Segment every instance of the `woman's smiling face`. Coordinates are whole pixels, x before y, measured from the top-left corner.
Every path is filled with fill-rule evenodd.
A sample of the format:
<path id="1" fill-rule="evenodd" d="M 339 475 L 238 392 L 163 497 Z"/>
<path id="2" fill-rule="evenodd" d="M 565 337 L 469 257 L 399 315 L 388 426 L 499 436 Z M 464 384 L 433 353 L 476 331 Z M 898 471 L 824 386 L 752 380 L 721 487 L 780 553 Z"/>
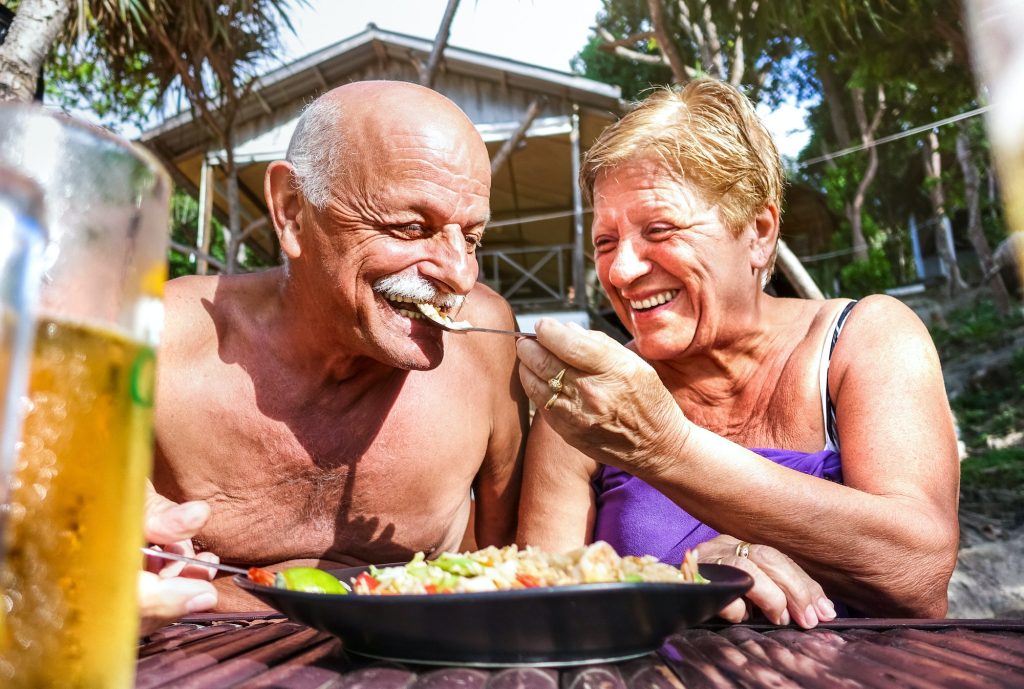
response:
<path id="1" fill-rule="evenodd" d="M 604 171 L 595 179 L 593 237 L 598 275 L 620 319 L 633 335 L 639 354 L 652 361 L 678 357 L 693 348 L 704 349 L 729 332 L 729 310 L 749 301 L 758 276 L 752 272 L 753 224 L 737 234 L 723 223 L 718 208 L 707 202 L 695 185 L 671 173 L 657 160 L 643 158 Z"/>

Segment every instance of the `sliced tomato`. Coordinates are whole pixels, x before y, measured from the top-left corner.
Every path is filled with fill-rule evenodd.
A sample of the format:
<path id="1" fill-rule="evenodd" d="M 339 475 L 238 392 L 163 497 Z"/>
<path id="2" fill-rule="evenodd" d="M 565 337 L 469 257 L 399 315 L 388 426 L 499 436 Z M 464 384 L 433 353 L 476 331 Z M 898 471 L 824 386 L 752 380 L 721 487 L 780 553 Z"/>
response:
<path id="1" fill-rule="evenodd" d="M 362 572 L 356 577 L 355 582 L 356 586 L 363 585 L 367 590 L 372 591 L 376 590 L 380 586 L 380 582 L 374 577 L 366 572 Z"/>
<path id="2" fill-rule="evenodd" d="M 424 586 L 424 588 L 427 594 L 436 594 L 438 591 L 437 586 L 432 584 L 428 584 Z"/>
<path id="3" fill-rule="evenodd" d="M 525 574 L 517 574 L 516 579 L 524 588 L 532 588 L 541 586 L 541 582 L 536 576 Z"/>
<path id="4" fill-rule="evenodd" d="M 251 567 L 248 571 L 248 578 L 256 584 L 267 586 L 274 586 L 275 582 L 275 575 L 268 570 L 256 567 Z"/>

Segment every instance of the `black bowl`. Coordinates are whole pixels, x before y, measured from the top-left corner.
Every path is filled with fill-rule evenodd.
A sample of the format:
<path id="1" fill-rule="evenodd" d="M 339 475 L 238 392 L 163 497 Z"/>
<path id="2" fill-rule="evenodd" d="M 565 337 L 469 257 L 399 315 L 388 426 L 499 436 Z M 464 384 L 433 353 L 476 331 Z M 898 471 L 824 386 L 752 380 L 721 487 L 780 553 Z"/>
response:
<path id="1" fill-rule="evenodd" d="M 752 586 L 752 578 L 741 570 L 723 565 L 701 564 L 700 572 L 711 584 L 608 583 L 525 589 L 495 592 L 424 595 L 334 595 L 298 592 L 258 585 L 241 576 L 234 576 L 234 583 L 292 619 L 342 638 L 345 651 L 378 658 L 433 665 L 505 666 L 524 665 L 568 665 L 622 660 L 643 655 L 658 648 L 669 634 L 705 621 Z M 330 571 L 347 583 L 369 567 L 358 567 Z"/>

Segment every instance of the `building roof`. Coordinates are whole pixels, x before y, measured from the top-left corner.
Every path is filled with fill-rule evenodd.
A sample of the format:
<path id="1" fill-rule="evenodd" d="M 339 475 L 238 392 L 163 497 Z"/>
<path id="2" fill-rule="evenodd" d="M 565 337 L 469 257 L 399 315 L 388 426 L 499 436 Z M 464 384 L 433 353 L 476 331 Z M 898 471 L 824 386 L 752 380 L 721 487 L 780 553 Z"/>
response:
<path id="1" fill-rule="evenodd" d="M 434 88 L 456 102 L 476 125 L 492 155 L 514 134 L 531 104 L 540 98 L 543 106 L 527 132 L 525 141 L 492 180 L 492 217 L 497 221 L 541 214 L 572 213 L 572 187 L 570 134 L 572 118 L 577 113 L 583 148 L 626 110 L 618 88 L 576 75 L 448 45 L 444 52 Z M 342 84 L 367 79 L 392 79 L 417 82 L 416 60 L 426 63 L 434 44 L 429 40 L 383 30 L 371 24 L 362 32 L 260 76 L 241 107 L 234 128 L 236 163 L 239 167 L 243 227 L 260 222 L 266 210 L 263 200 L 263 175 L 268 162 L 282 158 L 302 108 L 325 91 Z M 217 162 L 224 159 L 221 143 L 214 141 L 203 124 L 189 112 L 183 112 L 140 135 L 141 142 L 155 152 L 171 170 L 178 184 L 197 196 L 203 160 Z M 549 221 L 532 222 L 529 226 L 504 226 L 489 235 L 488 244 L 525 241 L 547 243 L 572 223 L 563 216 Z M 215 182 L 214 211 L 222 220 L 227 216 L 226 184 L 222 173 Z M 253 235 L 269 256 L 275 253 L 273 232 L 263 231 Z"/>

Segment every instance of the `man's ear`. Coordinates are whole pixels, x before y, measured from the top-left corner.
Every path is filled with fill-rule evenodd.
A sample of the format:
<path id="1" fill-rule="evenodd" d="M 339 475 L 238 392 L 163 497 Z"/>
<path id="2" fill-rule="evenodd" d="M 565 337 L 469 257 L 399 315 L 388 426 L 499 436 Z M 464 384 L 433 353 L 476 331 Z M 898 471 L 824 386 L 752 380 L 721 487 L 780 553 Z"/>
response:
<path id="1" fill-rule="evenodd" d="M 753 225 L 754 232 L 751 242 L 751 266 L 755 273 L 764 270 L 770 263 L 778 241 L 780 224 L 778 208 L 770 203 L 755 215 Z"/>
<path id="2" fill-rule="evenodd" d="M 274 161 L 269 165 L 265 174 L 264 188 L 269 214 L 277 235 L 282 252 L 290 259 L 297 259 L 301 254 L 301 247 L 298 238 L 302 231 L 301 220 L 301 195 L 294 182 L 294 174 L 292 165 L 285 161 Z"/>

